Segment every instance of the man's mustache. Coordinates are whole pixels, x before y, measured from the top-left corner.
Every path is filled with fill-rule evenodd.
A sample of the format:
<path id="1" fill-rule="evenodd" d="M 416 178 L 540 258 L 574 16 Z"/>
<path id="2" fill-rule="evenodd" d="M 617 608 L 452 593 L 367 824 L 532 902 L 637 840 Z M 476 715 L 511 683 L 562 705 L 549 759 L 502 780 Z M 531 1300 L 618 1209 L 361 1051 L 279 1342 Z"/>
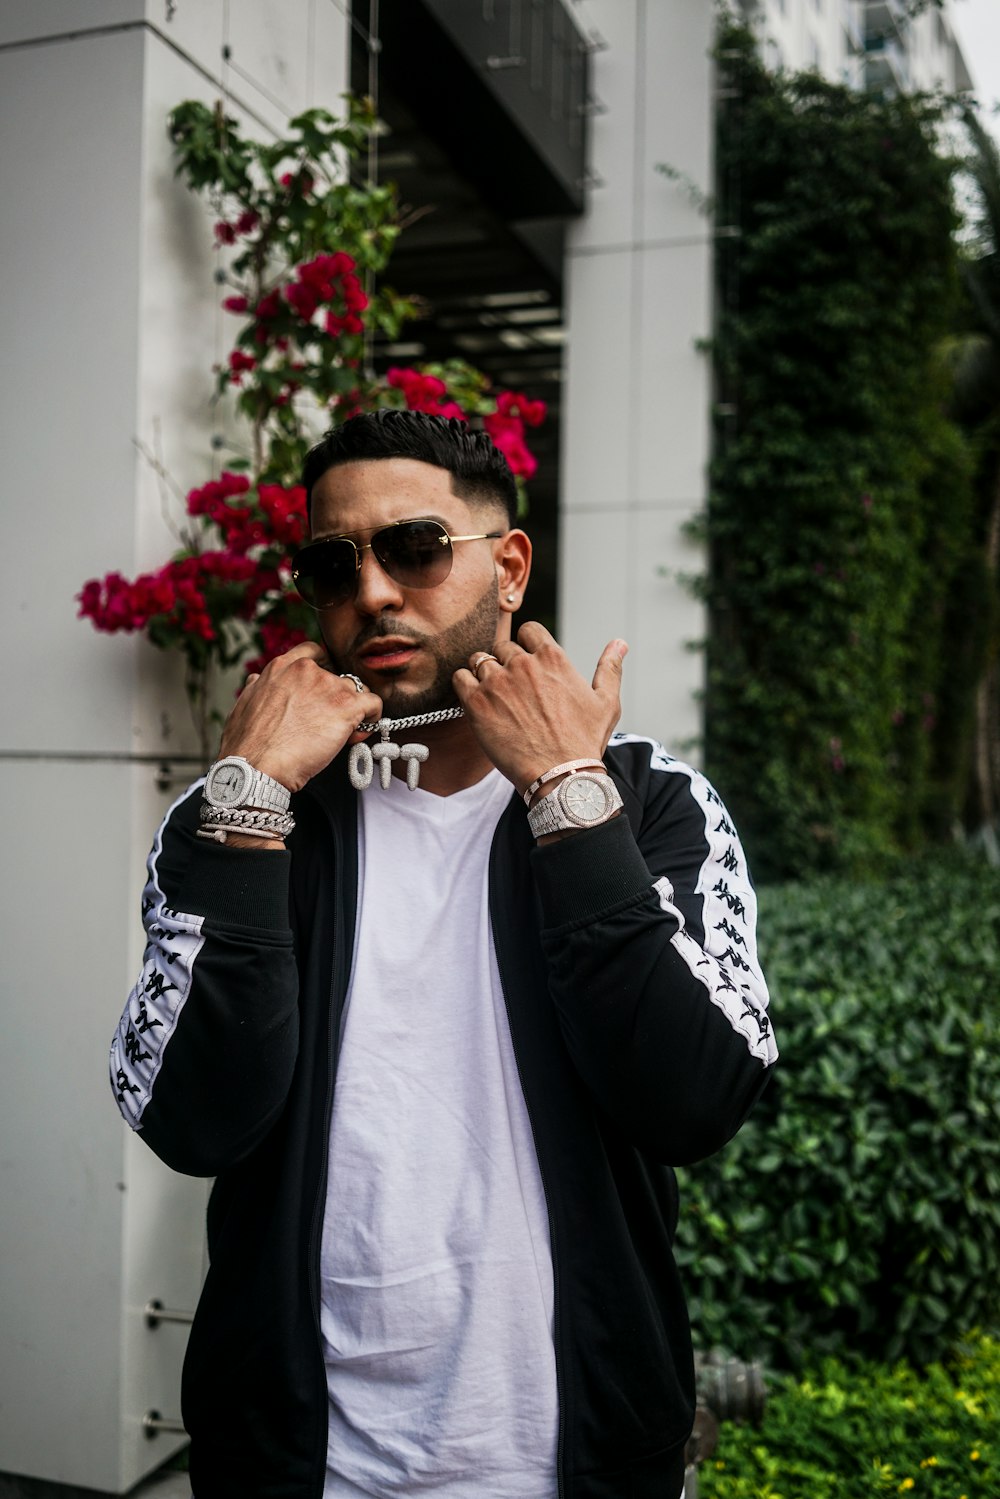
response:
<path id="1" fill-rule="evenodd" d="M 351 645 L 351 654 L 355 654 L 372 641 L 381 638 L 389 637 L 410 639 L 423 644 L 423 637 L 418 631 L 400 624 L 391 616 L 384 616 L 369 622 L 360 630 Z"/>

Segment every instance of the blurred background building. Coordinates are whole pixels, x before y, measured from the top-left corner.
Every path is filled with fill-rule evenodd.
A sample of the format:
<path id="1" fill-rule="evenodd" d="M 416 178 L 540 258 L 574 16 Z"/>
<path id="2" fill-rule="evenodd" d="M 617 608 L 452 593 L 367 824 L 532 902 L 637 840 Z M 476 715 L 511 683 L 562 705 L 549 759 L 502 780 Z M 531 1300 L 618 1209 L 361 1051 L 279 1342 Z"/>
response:
<path id="1" fill-rule="evenodd" d="M 375 92 L 384 124 L 379 170 L 421 214 L 403 237 L 391 275 L 398 288 L 426 298 L 427 315 L 378 356 L 388 362 L 463 354 L 501 382 L 549 402 L 529 520 L 540 559 L 532 612 L 551 623 L 585 672 L 614 634 L 629 639 L 623 722 L 697 755 L 704 616 L 682 581 L 703 563 L 684 526 L 703 509 L 711 432 L 712 224 L 702 205 L 712 188 L 712 7 L 707 0 L 379 0 L 8 0 L 0 12 L 0 120 L 2 124 L 2 306 L 7 382 L 1 413 L 6 484 L 2 818 L 6 836 L 3 1035 L 0 1092 L 0 1473 L 122 1493 L 179 1447 L 179 1364 L 202 1273 L 206 1184 L 172 1176 L 122 1126 L 108 1092 L 104 1062 L 112 1029 L 142 956 L 138 912 L 146 850 L 159 817 L 199 766 L 178 665 L 138 639 L 101 637 L 76 619 L 75 595 L 87 577 L 157 567 L 173 549 L 172 494 L 204 481 L 239 441 L 231 416 L 211 402 L 212 368 L 229 350 L 208 213 L 174 178 L 165 117 L 181 99 L 222 100 L 247 130 L 267 137 L 311 104 L 337 110 L 346 89 Z M 945 7 L 908 24 L 898 0 L 769 0 L 748 7 L 774 65 L 811 66 L 857 87 L 963 86 L 970 80 Z"/>
<path id="2" fill-rule="evenodd" d="M 912 91 L 939 88 L 954 91 L 969 88 L 973 83 L 954 31 L 950 4 L 939 9 L 932 5 L 916 16 L 909 16 L 906 0 L 739 0 L 739 8 L 763 33 L 765 58 L 770 66 L 794 69 L 814 68 L 828 78 L 861 89 Z"/>

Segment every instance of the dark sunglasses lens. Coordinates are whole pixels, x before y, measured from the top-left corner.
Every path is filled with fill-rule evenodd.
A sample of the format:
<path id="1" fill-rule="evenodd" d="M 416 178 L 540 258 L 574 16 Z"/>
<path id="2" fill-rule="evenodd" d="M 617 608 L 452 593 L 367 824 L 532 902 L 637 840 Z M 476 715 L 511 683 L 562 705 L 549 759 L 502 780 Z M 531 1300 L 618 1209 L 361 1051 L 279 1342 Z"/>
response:
<path id="1" fill-rule="evenodd" d="M 437 522 L 417 520 L 388 527 L 372 536 L 372 549 L 379 563 L 393 580 L 405 587 L 428 588 L 443 582 L 450 573 L 452 562 L 452 547 L 447 532 Z"/>
<path id="2" fill-rule="evenodd" d="M 308 546 L 293 559 L 293 580 L 299 593 L 308 604 L 317 609 L 334 607 L 343 603 L 353 595 L 357 576 L 356 553 L 352 543 L 340 538 Z"/>

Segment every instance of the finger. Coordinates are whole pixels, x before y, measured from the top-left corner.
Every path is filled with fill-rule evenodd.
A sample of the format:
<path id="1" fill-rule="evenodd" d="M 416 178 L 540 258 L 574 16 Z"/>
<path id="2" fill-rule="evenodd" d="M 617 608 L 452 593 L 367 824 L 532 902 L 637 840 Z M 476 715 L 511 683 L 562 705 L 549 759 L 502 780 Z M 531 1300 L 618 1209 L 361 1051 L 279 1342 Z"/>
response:
<path id="1" fill-rule="evenodd" d="M 594 691 L 617 698 L 620 692 L 623 660 L 629 648 L 625 640 L 613 639 L 605 648 L 597 664 L 592 684 Z"/>
<path id="2" fill-rule="evenodd" d="M 527 652 L 534 652 L 546 645 L 554 645 L 558 644 L 553 635 L 539 621 L 527 621 L 519 629 L 517 635 L 517 641 Z"/>
<path id="3" fill-rule="evenodd" d="M 311 641 L 303 641 L 275 659 L 276 662 L 282 664 L 301 659 L 312 659 L 318 663 L 327 661 L 327 653 L 325 648 L 322 644 Z"/>
<path id="4" fill-rule="evenodd" d="M 497 643 L 493 648 L 493 652 L 502 666 L 506 666 L 517 657 L 527 654 L 522 647 L 511 641 Z"/>
<path id="5" fill-rule="evenodd" d="M 499 668 L 499 661 L 493 652 L 478 650 L 469 659 L 468 668 L 479 682 L 485 680 L 490 671 Z"/>
<path id="6" fill-rule="evenodd" d="M 357 713 L 357 723 L 379 721 L 383 715 L 383 704 L 380 697 L 367 689 L 362 693 L 357 693 L 351 683 L 345 682 L 344 686 L 349 688 L 355 695 L 350 700 L 350 705 Z"/>
<path id="7" fill-rule="evenodd" d="M 468 667 L 461 667 L 454 672 L 452 678 L 452 685 L 456 696 L 463 707 L 467 706 L 469 702 L 479 688 L 479 684 L 473 672 Z"/>
<path id="8" fill-rule="evenodd" d="M 373 729 L 363 731 L 359 730 L 353 730 L 349 735 L 346 741 L 347 746 L 352 746 L 357 743 L 368 741 L 371 737 L 372 733 L 377 732 Z"/>

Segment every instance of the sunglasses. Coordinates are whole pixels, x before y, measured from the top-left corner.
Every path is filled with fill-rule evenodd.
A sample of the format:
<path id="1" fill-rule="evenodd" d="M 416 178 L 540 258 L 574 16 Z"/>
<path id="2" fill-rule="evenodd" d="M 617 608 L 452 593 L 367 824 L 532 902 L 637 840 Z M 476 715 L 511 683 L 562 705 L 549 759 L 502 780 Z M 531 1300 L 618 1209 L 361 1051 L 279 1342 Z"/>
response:
<path id="1" fill-rule="evenodd" d="M 303 600 L 314 609 L 323 610 L 341 605 L 355 598 L 363 551 L 371 549 L 380 566 L 393 581 L 406 588 L 432 588 L 445 581 L 452 568 L 454 543 L 498 538 L 503 532 L 485 533 L 473 536 L 451 536 L 439 522 L 425 518 L 394 523 L 374 531 L 369 542 L 359 545 L 346 536 L 324 538 L 301 549 L 292 559 L 292 581 Z"/>

